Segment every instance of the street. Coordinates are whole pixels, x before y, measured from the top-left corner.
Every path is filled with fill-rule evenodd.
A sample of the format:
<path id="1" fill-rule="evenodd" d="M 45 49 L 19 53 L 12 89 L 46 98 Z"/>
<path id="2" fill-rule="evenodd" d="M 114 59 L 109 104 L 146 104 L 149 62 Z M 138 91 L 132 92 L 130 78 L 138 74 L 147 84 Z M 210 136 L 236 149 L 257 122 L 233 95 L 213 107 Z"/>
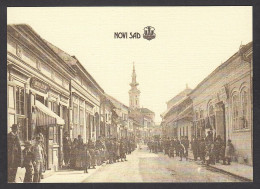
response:
<path id="1" fill-rule="evenodd" d="M 142 149 L 135 150 L 132 154 L 127 156 L 128 161 L 111 164 L 106 165 L 101 167 L 95 172 L 85 179 L 83 182 L 87 183 L 94 182 L 239 182 L 239 180 L 231 176 L 209 170 L 204 166 L 191 160 L 185 161 L 187 160 L 179 161 L 179 157 L 175 158 L 170 158 L 162 153 L 155 154 L 148 151 L 146 146 L 142 146 Z"/>

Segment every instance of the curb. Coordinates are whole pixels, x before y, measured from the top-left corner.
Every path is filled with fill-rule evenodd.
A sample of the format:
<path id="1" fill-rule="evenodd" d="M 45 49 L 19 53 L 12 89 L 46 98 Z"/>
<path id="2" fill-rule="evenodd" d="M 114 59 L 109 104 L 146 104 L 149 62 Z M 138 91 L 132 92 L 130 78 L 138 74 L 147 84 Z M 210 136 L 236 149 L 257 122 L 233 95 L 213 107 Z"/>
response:
<path id="1" fill-rule="evenodd" d="M 211 165 L 207 165 L 207 167 L 209 167 L 219 171 L 225 174 L 227 174 L 237 178 L 246 182 L 253 182 L 253 180 L 239 175 L 229 172 L 219 168 L 215 167 Z"/>
<path id="2" fill-rule="evenodd" d="M 206 167 L 209 167 L 218 171 L 225 174 L 235 177 L 246 182 L 253 182 L 253 180 L 239 175 L 226 171 L 220 168 L 214 167 L 216 166 L 208 165 L 205 164 Z M 193 160 L 195 162 L 193 158 L 190 158 L 188 157 L 189 160 Z"/>

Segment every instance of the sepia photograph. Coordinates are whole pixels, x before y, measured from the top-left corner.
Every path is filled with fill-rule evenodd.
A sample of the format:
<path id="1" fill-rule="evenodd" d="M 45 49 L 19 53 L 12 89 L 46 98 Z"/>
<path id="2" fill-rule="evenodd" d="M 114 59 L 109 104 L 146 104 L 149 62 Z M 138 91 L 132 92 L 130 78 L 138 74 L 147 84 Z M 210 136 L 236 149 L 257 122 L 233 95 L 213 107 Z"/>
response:
<path id="1" fill-rule="evenodd" d="M 141 6 L 121 7 L 7 7 L 7 134 L 7 183 L 205 183 L 228 182 L 253 182 L 253 6 L 157 6 L 149 7 Z"/>

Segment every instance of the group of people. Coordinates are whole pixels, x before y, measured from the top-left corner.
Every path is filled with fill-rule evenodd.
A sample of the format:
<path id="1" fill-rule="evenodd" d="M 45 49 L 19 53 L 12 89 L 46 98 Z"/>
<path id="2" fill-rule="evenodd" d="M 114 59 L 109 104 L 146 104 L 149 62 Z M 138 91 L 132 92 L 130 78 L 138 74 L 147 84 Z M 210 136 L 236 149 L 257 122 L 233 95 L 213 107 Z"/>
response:
<path id="1" fill-rule="evenodd" d="M 224 165 L 230 165 L 233 156 L 235 151 L 234 147 L 230 139 L 226 142 L 222 139 L 220 135 L 213 137 L 213 132 L 208 130 L 208 134 L 205 138 L 203 137 L 197 137 L 193 136 L 190 142 L 188 138 L 189 137 L 185 136 L 180 137 L 180 141 L 177 137 L 167 138 L 155 138 L 148 140 L 147 145 L 149 150 L 154 153 L 163 152 L 171 158 L 173 158 L 176 156 L 180 157 L 180 162 L 184 158 L 188 159 L 189 152 L 190 146 L 194 157 L 195 162 L 200 159 L 202 163 L 207 165 L 211 164 L 220 163 L 221 159 Z"/>
<path id="2" fill-rule="evenodd" d="M 106 138 L 99 137 L 94 143 L 90 138 L 87 143 L 84 143 L 82 138 L 80 134 L 79 136 L 72 141 L 67 133 L 65 133 L 65 137 L 63 140 L 63 147 L 64 159 L 65 167 L 80 170 L 84 170 L 84 173 L 88 173 L 88 169 L 92 168 L 95 169 L 95 166 L 99 166 L 103 164 L 103 163 L 110 164 L 122 161 L 120 162 L 127 161 L 126 156 L 127 154 L 131 154 L 131 152 L 135 150 L 136 146 L 134 138 L 124 138 L 118 139 L 110 137 Z"/>
<path id="3" fill-rule="evenodd" d="M 18 168 L 19 167 L 25 168 L 26 172 L 25 173 L 24 181 L 22 182 L 32 182 L 36 183 L 40 182 L 42 174 L 45 168 L 45 165 L 46 153 L 43 141 L 43 135 L 40 133 L 36 136 L 34 140 L 34 144 L 33 145 L 31 141 L 25 141 L 24 144 L 24 148 L 22 151 L 20 140 L 18 136 L 18 130 L 19 128 L 17 124 L 13 124 L 11 128 L 12 132 L 8 133 L 7 139 L 8 159 L 8 182 L 11 183 L 16 181 L 16 177 Z"/>
<path id="4" fill-rule="evenodd" d="M 198 138 L 194 136 L 193 135 L 191 142 L 191 147 L 193 154 L 195 162 L 196 161 L 197 161 L 199 157 L 202 162 L 208 164 L 206 165 L 218 163 L 222 160 L 223 165 L 230 165 L 231 163 L 232 157 L 234 154 L 235 150 L 233 145 L 230 139 L 226 142 L 222 139 L 220 135 L 219 135 L 215 138 L 213 137 L 213 133 L 209 130 L 208 133 L 207 137 L 202 137 Z"/>
<path id="5" fill-rule="evenodd" d="M 186 158 L 187 161 L 188 159 L 188 154 L 189 142 L 188 137 L 181 137 L 181 141 L 176 138 L 172 138 L 170 139 L 169 137 L 164 139 L 160 138 L 155 138 L 151 140 L 149 140 L 147 144 L 150 151 L 156 153 L 165 151 L 164 152 L 164 154 L 169 156 L 171 159 L 171 157 L 173 158 L 176 156 L 180 157 L 180 161 L 182 161 L 182 158 Z"/>
<path id="6" fill-rule="evenodd" d="M 63 140 L 63 157 L 64 158 L 60 157 L 64 163 L 66 167 L 79 170 L 84 170 L 85 173 L 88 173 L 88 169 L 101 165 L 104 163 L 110 164 L 115 163 L 121 161 L 127 161 L 125 156 L 135 150 L 136 146 L 135 139 L 133 138 L 124 138 L 118 139 L 110 137 L 106 138 L 99 137 L 95 142 L 90 139 L 85 144 L 80 134 L 77 139 L 76 137 L 72 143 L 68 133 L 65 133 Z M 19 127 L 17 124 L 13 124 L 11 128 L 11 132 L 7 135 L 8 163 L 8 182 L 11 183 L 16 182 L 17 171 L 19 167 L 25 168 L 25 174 L 23 182 L 29 183 L 33 182 L 38 184 L 41 180 L 43 173 L 46 169 L 47 156 L 45 143 L 45 139 L 42 133 L 38 132 L 31 141 L 24 141 L 24 148 L 22 148 L 20 140 L 18 134 Z"/>

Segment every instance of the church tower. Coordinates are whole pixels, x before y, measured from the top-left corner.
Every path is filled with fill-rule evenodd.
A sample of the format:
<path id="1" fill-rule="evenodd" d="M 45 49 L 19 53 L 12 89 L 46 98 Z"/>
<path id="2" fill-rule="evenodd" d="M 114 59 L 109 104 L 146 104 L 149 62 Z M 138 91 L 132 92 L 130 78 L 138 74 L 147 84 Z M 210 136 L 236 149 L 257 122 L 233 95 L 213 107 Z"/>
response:
<path id="1" fill-rule="evenodd" d="M 140 101 L 139 96 L 140 98 L 140 92 L 137 88 L 137 86 L 140 84 L 136 82 L 136 79 L 135 66 L 133 62 L 133 69 L 132 78 L 132 82 L 130 83 L 131 89 L 129 91 L 129 106 L 131 110 L 136 109 L 140 107 Z"/>

